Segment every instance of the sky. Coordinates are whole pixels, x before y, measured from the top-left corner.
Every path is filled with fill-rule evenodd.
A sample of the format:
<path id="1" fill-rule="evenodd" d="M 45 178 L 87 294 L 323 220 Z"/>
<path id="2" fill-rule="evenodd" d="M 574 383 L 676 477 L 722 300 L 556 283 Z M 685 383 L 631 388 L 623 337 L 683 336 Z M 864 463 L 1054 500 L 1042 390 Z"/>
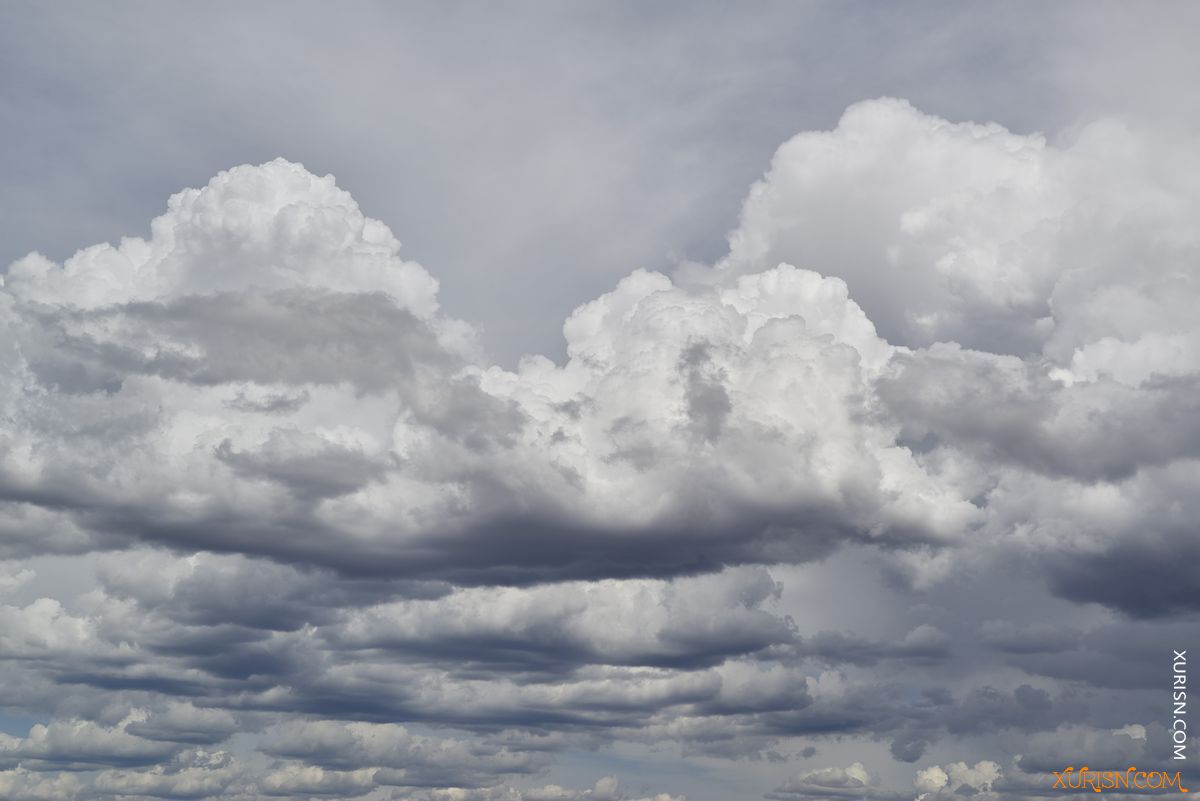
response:
<path id="1" fill-rule="evenodd" d="M 1195 739 L 1173 760 L 1173 654 L 1200 647 L 1200 272 L 1200 107 L 1191 101 L 1199 7 L 1190 3 L 1023 2 L 593 3 L 5 3 L 0 10 L 0 530 L 0 797 L 14 801 L 190 799 L 420 801 L 999 801 L 1052 798 L 1055 770 L 1165 770 L 1197 785 Z"/>

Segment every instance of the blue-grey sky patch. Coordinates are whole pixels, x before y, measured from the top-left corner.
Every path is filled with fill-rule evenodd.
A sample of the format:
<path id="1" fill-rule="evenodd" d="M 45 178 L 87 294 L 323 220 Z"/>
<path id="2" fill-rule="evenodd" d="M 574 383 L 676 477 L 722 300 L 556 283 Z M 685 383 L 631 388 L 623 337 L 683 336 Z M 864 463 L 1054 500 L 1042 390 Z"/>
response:
<path id="1" fill-rule="evenodd" d="M 0 14 L 0 615 L 0 797 L 22 801 L 134 799 L 441 801 L 1016 800 L 1048 797 L 1052 771 L 1074 765 L 1169 768 L 1169 654 L 1196 644 L 1200 330 L 1195 321 L 1200 117 L 1191 96 L 1195 4 L 878 2 L 413 4 L 12 2 Z"/>

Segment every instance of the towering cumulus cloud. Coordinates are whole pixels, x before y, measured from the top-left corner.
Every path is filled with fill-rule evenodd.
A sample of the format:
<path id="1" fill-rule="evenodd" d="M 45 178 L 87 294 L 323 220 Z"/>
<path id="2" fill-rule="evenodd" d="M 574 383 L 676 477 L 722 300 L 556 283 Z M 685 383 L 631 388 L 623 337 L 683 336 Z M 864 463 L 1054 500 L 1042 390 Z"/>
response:
<path id="1" fill-rule="evenodd" d="M 477 583 L 524 583 L 574 577 L 709 571 L 725 564 L 803 560 L 825 553 L 841 540 L 864 539 L 903 545 L 952 541 L 973 518 L 973 507 L 944 490 L 895 440 L 895 426 L 879 418 L 871 386 L 892 353 L 838 280 L 784 266 L 718 288 L 678 289 L 664 276 L 636 272 L 612 293 L 580 308 L 565 325 L 571 359 L 563 368 L 532 358 L 515 374 L 483 368 L 471 358 L 467 328 L 436 315 L 435 283 L 421 267 L 399 260 L 398 244 L 382 224 L 362 216 L 348 196 L 297 166 L 280 162 L 222 173 L 204 190 L 181 193 L 152 227 L 154 237 L 84 250 L 60 268 L 32 255 L 13 266 L 5 282 L 13 424 L 6 432 L 5 497 L 20 518 L 36 508 L 42 528 L 9 545 L 18 553 L 155 543 L 178 548 L 251 553 L 353 573 Z"/>
<path id="2" fill-rule="evenodd" d="M 801 134 L 783 145 L 747 200 L 725 259 L 673 275 L 638 270 L 566 320 L 566 361 L 528 356 L 513 371 L 487 364 L 482 334 L 439 312 L 436 280 L 333 182 L 283 160 L 232 169 L 173 197 L 149 236 L 84 249 L 60 265 L 34 253 L 11 265 L 0 286 L 0 576 L 0 644 L 14 729 L 0 736 L 0 794 L 8 798 L 332 798 L 478 801 L 705 799 L 703 784 L 626 789 L 617 778 L 561 764 L 647 745 L 713 766 L 748 759 L 779 768 L 746 798 L 871 798 L 1033 795 L 1052 766 L 1018 750 L 1032 736 L 1078 741 L 1124 759 L 1151 759 L 1167 733 L 1147 712 L 1146 657 L 1110 643 L 1186 630 L 1200 613 L 1197 466 L 1200 454 L 1199 169 L 1195 148 L 1107 121 L 1085 127 L 1059 146 L 989 125 L 947 123 L 893 99 L 852 106 L 834 131 Z M 89 565 L 95 586 L 52 593 L 30 565 Z M 852 610 L 876 608 L 874 626 Z"/>

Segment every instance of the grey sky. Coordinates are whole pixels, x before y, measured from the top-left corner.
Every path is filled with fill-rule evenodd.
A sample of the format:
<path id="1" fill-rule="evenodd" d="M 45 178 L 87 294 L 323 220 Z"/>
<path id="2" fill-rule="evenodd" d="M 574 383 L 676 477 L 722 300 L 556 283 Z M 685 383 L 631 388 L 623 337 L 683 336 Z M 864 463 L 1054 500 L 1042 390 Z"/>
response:
<path id="1" fill-rule="evenodd" d="M 321 174 L 331 171 L 370 213 L 392 226 L 408 255 L 435 271 L 447 312 L 478 324 L 502 364 L 530 351 L 561 355 L 560 323 L 568 312 L 635 267 L 669 269 L 682 258 L 710 262 L 722 255 L 743 196 L 779 144 L 797 131 L 832 127 L 847 104 L 889 94 L 951 120 L 998 121 L 1013 130 L 1056 132 L 1079 121 L 1116 112 L 1186 120 L 1186 98 L 1170 90 L 1172 77 L 1196 72 L 1186 33 L 1197 21 L 1193 4 L 1055 3 L 1000 3 L 510 4 L 128 3 L 115 4 L 6 2 L 0 34 L 0 167 L 7 188 L 0 200 L 0 263 L 36 248 L 58 260 L 87 244 L 142 233 L 169 193 L 203 183 L 220 168 L 283 156 Z"/>
<path id="2" fill-rule="evenodd" d="M 1200 107 L 1191 101 L 1200 6 L 1186 2 L 338 3 L 0 3 L 0 697 L 0 797 L 23 801 L 136 799 L 438 801 L 1027 801 L 1048 796 L 1047 771 L 1074 765 L 1169 767 L 1167 672 L 1173 647 L 1199 649 L 1200 304 Z"/>

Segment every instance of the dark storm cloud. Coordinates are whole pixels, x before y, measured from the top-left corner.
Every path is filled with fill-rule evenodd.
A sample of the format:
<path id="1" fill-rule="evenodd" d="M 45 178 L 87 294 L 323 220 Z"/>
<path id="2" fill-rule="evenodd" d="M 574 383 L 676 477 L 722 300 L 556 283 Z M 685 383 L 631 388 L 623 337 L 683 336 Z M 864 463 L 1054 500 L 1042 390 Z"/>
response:
<path id="1" fill-rule="evenodd" d="M 71 498 L 60 511 L 69 526 L 83 528 L 98 536 L 89 546 L 143 540 L 186 551 L 198 549 L 266 556 L 304 566 L 316 564 L 371 581 L 388 578 L 419 589 L 428 581 L 448 581 L 471 586 L 502 584 L 525 586 L 544 582 L 594 578 L 686 575 L 717 570 L 726 565 L 813 560 L 829 554 L 841 542 L 857 540 L 858 533 L 838 523 L 839 512 L 803 507 L 715 522 L 700 510 L 666 526 L 590 527 L 555 514 L 544 517 L 498 515 L 477 525 L 437 526 L 405 541 L 365 541 L 348 551 L 339 545 L 339 529 L 312 517 L 306 508 L 309 496 L 320 498 L 360 489 L 362 478 L 324 473 L 338 466 L 336 458 L 307 465 L 291 460 L 280 464 L 273 476 L 260 465 L 253 475 L 284 485 L 299 505 L 285 499 L 262 516 L 248 517 L 245 510 L 217 505 L 183 519 L 171 508 L 113 506 L 100 499 Z M 219 460 L 237 466 L 239 475 L 249 472 L 243 461 L 216 450 Z M 47 500 L 18 490 L 21 501 Z M 721 517 L 734 517 L 734 510 L 720 510 Z M 680 543 L 695 539 L 695 545 L 681 549 Z M 364 472 L 367 477 L 378 469 L 370 465 Z"/>
<path id="2" fill-rule="evenodd" d="M 1056 557 L 1050 566 L 1050 584 L 1055 593 L 1072 601 L 1102 603 L 1136 618 L 1154 618 L 1184 614 L 1195 616 L 1200 610 L 1200 594 L 1195 590 L 1200 584 L 1200 543 L 1194 521 L 1182 521 L 1184 528 L 1132 536 L 1094 553 L 1066 554 Z"/>
<path id="3" fill-rule="evenodd" d="M 1028 673 L 1064 681 L 1079 681 L 1093 687 L 1127 691 L 1136 690 L 1149 692 L 1160 686 L 1160 657 L 1161 643 L 1188 641 L 1195 624 L 1189 616 L 1183 616 L 1174 620 L 1120 619 L 1083 631 L 1063 627 L 1045 626 L 1022 630 L 1007 626 L 984 625 L 984 642 L 1002 652 L 1004 661 Z"/>

